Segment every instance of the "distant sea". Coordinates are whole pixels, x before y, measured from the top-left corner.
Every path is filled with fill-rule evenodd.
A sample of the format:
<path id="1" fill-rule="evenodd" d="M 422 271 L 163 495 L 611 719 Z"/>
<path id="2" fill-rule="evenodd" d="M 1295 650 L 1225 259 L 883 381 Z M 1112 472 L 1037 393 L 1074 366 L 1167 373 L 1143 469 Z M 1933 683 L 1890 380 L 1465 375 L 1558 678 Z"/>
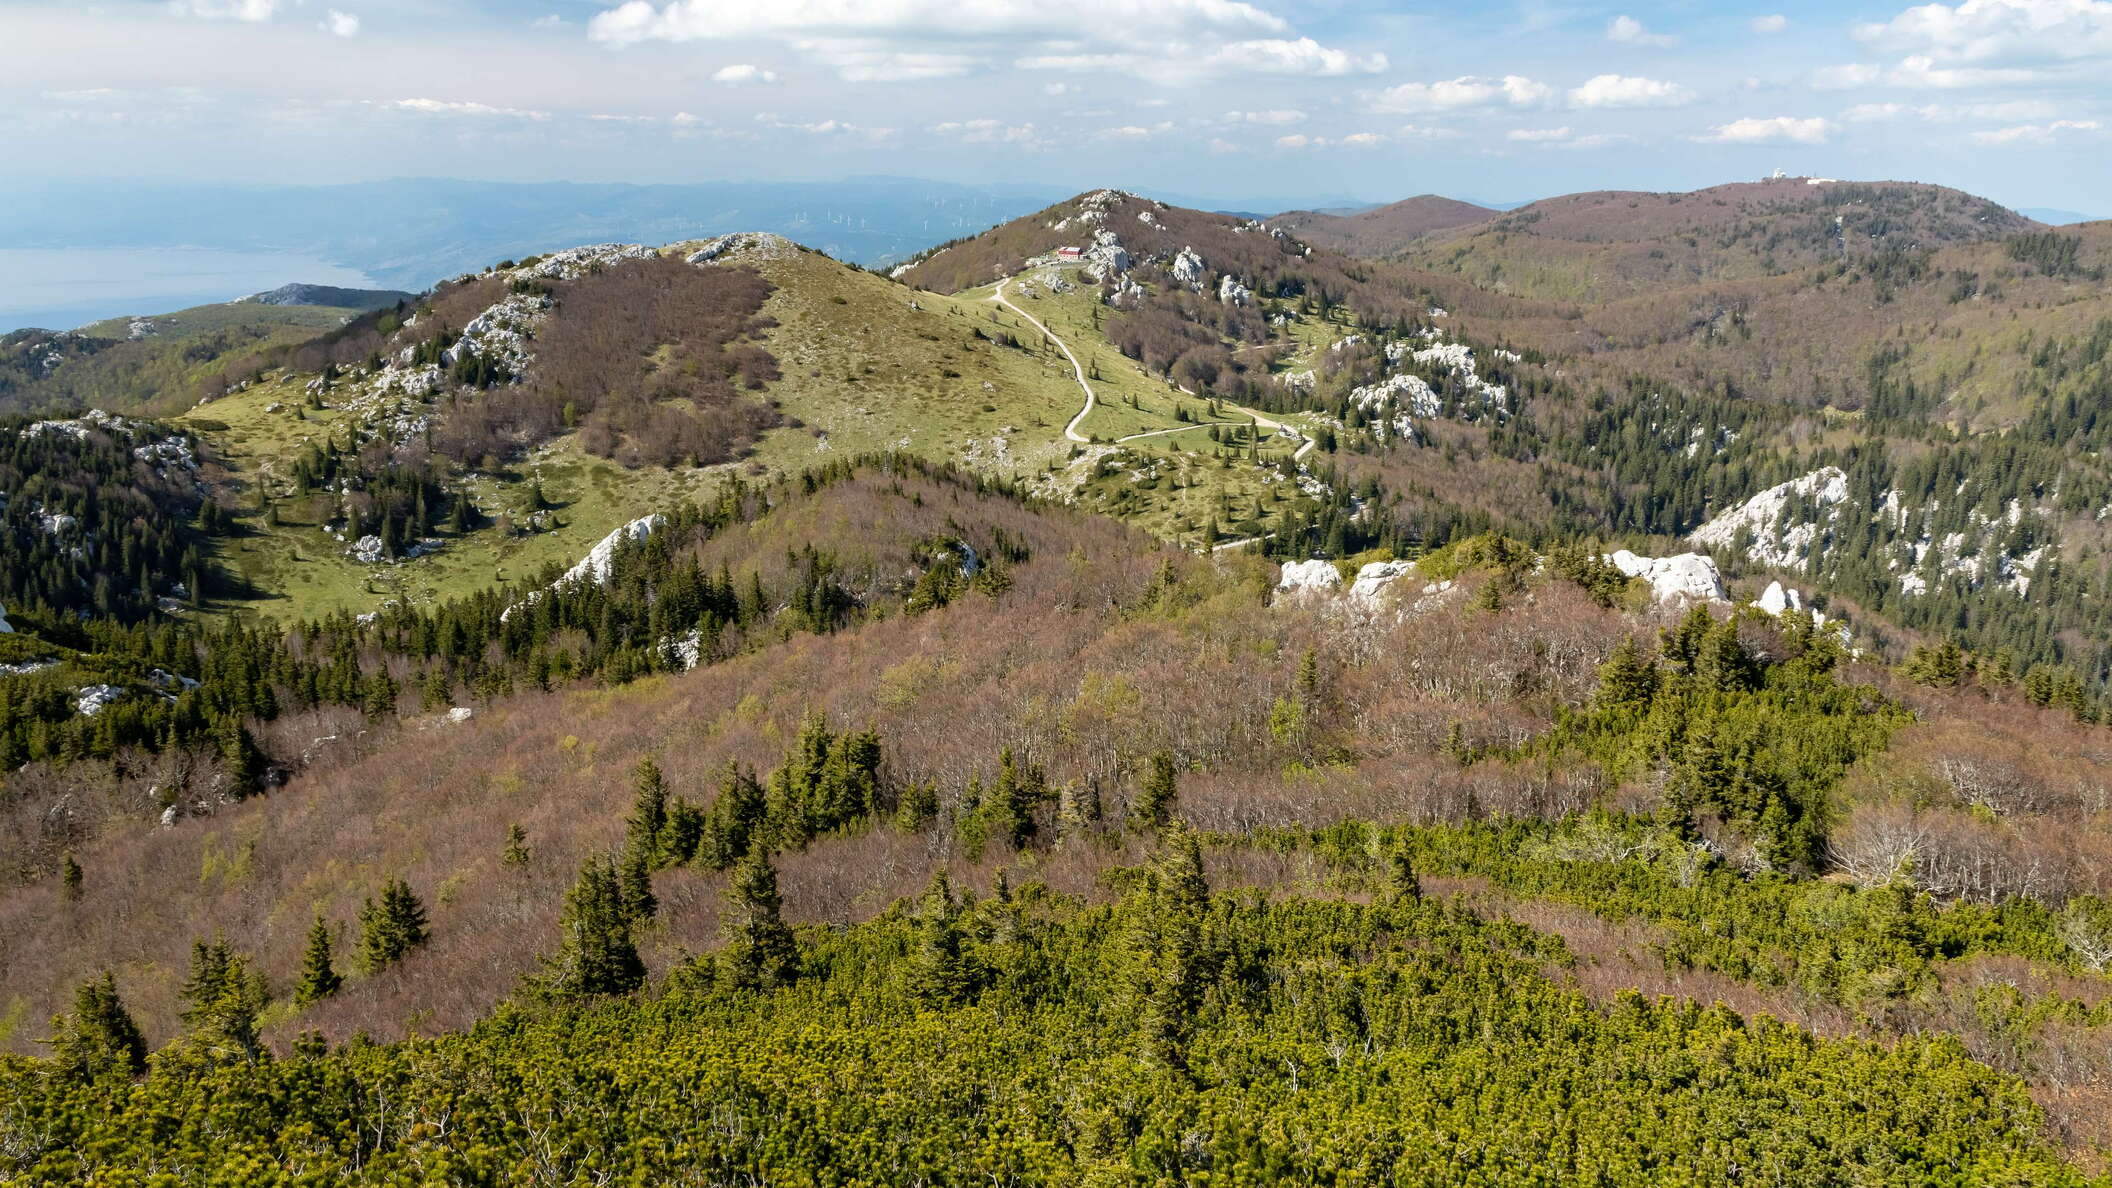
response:
<path id="1" fill-rule="evenodd" d="M 300 255 L 191 248 L 85 249 L 0 249 L 0 333 L 24 327 L 69 329 L 116 316 L 161 314 L 198 305 L 228 301 L 296 282 L 355 288 L 379 288 L 362 272 Z"/>

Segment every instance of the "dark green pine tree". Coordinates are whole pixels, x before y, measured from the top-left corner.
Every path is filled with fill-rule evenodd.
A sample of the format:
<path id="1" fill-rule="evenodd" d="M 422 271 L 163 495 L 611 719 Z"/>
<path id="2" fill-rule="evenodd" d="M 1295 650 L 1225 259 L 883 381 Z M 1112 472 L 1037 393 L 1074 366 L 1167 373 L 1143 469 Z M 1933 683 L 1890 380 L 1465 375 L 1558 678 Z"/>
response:
<path id="1" fill-rule="evenodd" d="M 525 831 L 521 825 L 515 823 L 509 825 L 505 847 L 502 853 L 502 864 L 511 867 L 525 866 L 530 860 L 531 853 L 527 844 Z"/>
<path id="2" fill-rule="evenodd" d="M 1161 829 L 1171 820 L 1178 796 L 1178 779 L 1174 760 L 1170 752 L 1161 750 L 1152 755 L 1135 803 L 1135 815 L 1139 826 L 1149 829 Z"/>
<path id="3" fill-rule="evenodd" d="M 750 989 L 768 989 L 788 984 L 796 976 L 799 956 L 796 939 L 781 918 L 781 904 L 776 871 L 765 853 L 758 849 L 750 852 L 735 868 L 728 882 L 722 928 L 726 943 L 723 956 L 732 985 Z"/>
<path id="4" fill-rule="evenodd" d="M 427 917 L 421 904 L 405 880 L 398 878 L 385 883 L 379 904 L 370 899 L 363 904 L 360 918 L 362 934 L 359 958 L 361 968 L 371 975 L 399 960 L 428 939 Z"/>
<path id="5" fill-rule="evenodd" d="M 1645 660 L 1633 636 L 1624 636 L 1598 671 L 1599 681 L 1597 700 L 1600 707 L 1608 709 L 1647 709 L 1658 688 L 1659 676 L 1655 660 Z"/>
<path id="6" fill-rule="evenodd" d="M 1394 902 L 1406 902 L 1419 901 L 1422 897 L 1422 890 L 1418 875 L 1414 869 L 1407 846 L 1403 843 L 1396 843 L 1389 851 L 1387 857 L 1387 897 Z"/>
<path id="7" fill-rule="evenodd" d="M 53 1061 L 62 1071 L 82 1079 L 91 1080 L 114 1074 L 133 1079 L 145 1073 L 148 1059 L 143 1034 L 120 1000 L 112 975 L 106 971 L 97 979 L 84 983 L 76 990 L 73 1014 L 53 1019 Z"/>
<path id="8" fill-rule="evenodd" d="M 195 1051 L 209 1059 L 237 1059 L 253 1064 L 268 1057 L 258 1029 L 258 1020 L 270 997 L 265 977 L 221 939 L 210 943 L 194 942 L 191 967 L 181 992 L 186 1005 L 181 1015 Z"/>
<path id="9" fill-rule="evenodd" d="M 334 994 L 342 986 L 342 977 L 334 968 L 330 929 L 319 914 L 312 925 L 303 959 L 302 971 L 294 993 L 294 1005 L 304 1007 Z"/>
<path id="10" fill-rule="evenodd" d="M 560 952 L 548 962 L 543 986 L 553 997 L 566 998 L 627 994 L 644 984 L 645 970 L 631 935 L 632 913 L 623 896 L 620 877 L 615 864 L 606 858 L 589 858 L 567 896 L 561 924 L 562 934 Z"/>
<path id="11" fill-rule="evenodd" d="M 72 854 L 67 852 L 62 858 L 60 890 L 62 899 L 68 902 L 77 902 L 83 894 L 83 873 L 82 869 Z"/>
<path id="12" fill-rule="evenodd" d="M 931 884 L 919 906 L 916 944 L 908 974 L 910 990 L 918 1000 L 933 1006 L 955 1005 L 971 1000 L 980 981 L 980 968 L 966 949 L 966 937 L 960 924 L 960 912 L 943 869 L 935 871 Z"/>

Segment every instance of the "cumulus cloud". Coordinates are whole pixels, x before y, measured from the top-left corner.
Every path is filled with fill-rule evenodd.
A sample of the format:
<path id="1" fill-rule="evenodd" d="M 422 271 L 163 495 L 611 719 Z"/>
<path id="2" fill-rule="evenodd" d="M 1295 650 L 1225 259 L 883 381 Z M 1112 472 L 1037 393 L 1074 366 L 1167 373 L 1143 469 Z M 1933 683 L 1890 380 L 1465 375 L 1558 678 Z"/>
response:
<path id="1" fill-rule="evenodd" d="M 940 123 L 931 127 L 932 133 L 968 144 L 1007 144 L 1035 146 L 1040 144 L 1040 137 L 1033 123 L 1012 125 L 998 119 L 980 118 L 972 120 Z"/>
<path id="2" fill-rule="evenodd" d="M 1856 39 L 1884 51 L 1922 57 L 1936 65 L 1972 65 L 2061 62 L 2112 56 L 2112 0 L 1966 0 L 1954 5 L 1931 3 L 1909 8 L 1887 21 L 1860 24 L 1853 30 Z"/>
<path id="3" fill-rule="evenodd" d="M 1302 149 L 1313 145 L 1314 141 L 1306 135 L 1300 134 L 1290 134 L 1276 139 L 1275 144 L 1279 149 L 1287 149 L 1291 150 Z"/>
<path id="4" fill-rule="evenodd" d="M 210 19 L 224 19 L 251 22 L 263 22 L 271 19 L 282 4 L 282 0 L 171 0 L 170 8 L 175 14 Z"/>
<path id="5" fill-rule="evenodd" d="M 328 11 L 320 27 L 325 31 L 340 38 L 350 38 L 358 36 L 361 26 L 361 21 L 357 15 L 334 10 Z"/>
<path id="6" fill-rule="evenodd" d="M 1992 130 L 1973 132 L 1972 139 L 1978 143 L 1988 145 L 2007 145 L 2027 143 L 2050 143 L 2065 133 L 2089 133 L 2099 131 L 2103 125 L 2094 120 L 2056 120 L 2047 123 L 2021 125 Z"/>
<path id="7" fill-rule="evenodd" d="M 1746 117 L 1714 128 L 1699 139 L 1718 143 L 1741 144 L 1767 144 L 1774 143 L 1819 144 L 1827 141 L 1833 129 L 1830 121 L 1821 117 Z"/>
<path id="8" fill-rule="evenodd" d="M 1571 90 L 1568 95 L 1570 106 L 1578 108 L 1623 108 L 1679 106 L 1691 102 L 1696 97 L 1689 89 L 1671 82 L 1612 74 L 1602 74 Z"/>
<path id="9" fill-rule="evenodd" d="M 1954 123 L 1969 120 L 2050 120 L 2058 114 L 2058 106 L 2046 100 L 2014 100 L 1959 104 L 1908 104 L 1896 102 L 1869 103 L 1854 105 L 1840 114 L 1841 122 L 1854 123 L 1886 122 L 1912 119 L 1943 123 Z"/>
<path id="10" fill-rule="evenodd" d="M 1631 137 L 1621 134 L 1598 133 L 1594 134 L 1578 134 L 1569 126 L 1549 129 L 1513 129 L 1506 133 L 1506 140 L 1513 143 L 1533 145 L 1538 147 L 1580 150 L 1599 148 L 1628 141 Z"/>
<path id="11" fill-rule="evenodd" d="M 1616 43 L 1661 48 L 1669 48 L 1678 44 L 1678 37 L 1650 33 L 1641 22 L 1623 13 L 1610 23 L 1606 33 L 1607 39 Z"/>
<path id="12" fill-rule="evenodd" d="M 863 140 L 874 144 L 893 140 L 898 134 L 898 130 L 891 127 L 872 127 L 834 119 L 811 121 L 787 120 L 774 113 L 764 112 L 754 116 L 756 123 L 775 131 L 790 132 L 819 137 Z"/>
<path id="13" fill-rule="evenodd" d="M 1780 14 L 1770 14 L 1753 18 L 1749 23 L 1750 31 L 1759 34 L 1774 34 L 1782 32 L 1787 29 L 1789 22 L 1787 16 Z"/>
<path id="14" fill-rule="evenodd" d="M 727 85 L 774 84 L 779 80 L 776 72 L 751 64 L 742 63 L 725 66 L 714 72 L 711 76 L 712 81 Z"/>
<path id="15" fill-rule="evenodd" d="M 1386 141 L 1386 137 L 1378 133 L 1366 132 L 1359 132 L 1342 137 L 1339 143 L 1346 147 L 1357 148 L 1372 148 L 1382 146 Z"/>
<path id="16" fill-rule="evenodd" d="M 1429 83 L 1405 83 L 1367 96 L 1371 107 L 1378 112 L 1397 114 L 1418 114 L 1497 106 L 1524 108 L 1542 106 L 1553 96 L 1552 87 L 1523 76 L 1509 75 L 1500 78 L 1469 76 Z"/>
<path id="17" fill-rule="evenodd" d="M 1276 109 L 1263 111 L 1234 111 L 1226 113 L 1225 120 L 1230 123 L 1241 123 L 1268 126 L 1287 126 L 1304 122 L 1308 118 L 1305 112 L 1293 109 Z"/>
<path id="18" fill-rule="evenodd" d="M 397 101 L 391 105 L 395 109 L 436 116 L 451 116 L 484 119 L 513 119 L 540 122 L 550 120 L 550 112 L 493 106 L 477 102 L 457 101 L 445 101 L 428 98 L 410 98 Z"/>
<path id="19" fill-rule="evenodd" d="M 1094 134 L 1096 139 L 1112 141 L 1143 141 L 1162 136 L 1173 131 L 1176 126 L 1170 121 L 1163 121 L 1152 125 L 1124 125 L 1105 128 Z"/>
<path id="20" fill-rule="evenodd" d="M 1000 67 L 1127 73 L 1169 83 L 1245 74 L 1326 77 L 1375 72 L 1387 68 L 1384 54 L 1346 52 L 1297 35 L 1285 20 L 1243 0 L 1075 0 L 1063 5 L 1037 0 L 981 0 L 973 5 L 946 0 L 791 0 L 733 5 L 718 0 L 629 0 L 590 19 L 589 38 L 615 47 L 648 41 L 771 40 L 832 66 L 847 80 L 866 82 L 952 77 Z"/>

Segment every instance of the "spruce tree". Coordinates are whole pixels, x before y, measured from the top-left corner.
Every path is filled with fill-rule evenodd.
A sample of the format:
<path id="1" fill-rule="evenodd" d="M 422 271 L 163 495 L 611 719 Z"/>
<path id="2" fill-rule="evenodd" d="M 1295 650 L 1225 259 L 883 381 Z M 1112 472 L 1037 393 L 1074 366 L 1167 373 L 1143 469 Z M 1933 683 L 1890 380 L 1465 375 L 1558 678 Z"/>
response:
<path id="1" fill-rule="evenodd" d="M 360 967 L 371 975 L 395 962 L 426 941 L 429 936 L 425 911 L 405 880 L 398 878 L 385 883 L 380 903 L 368 899 L 363 905 L 360 917 L 362 932 L 360 954 Z"/>
<path id="2" fill-rule="evenodd" d="M 83 894 L 83 870 L 70 852 L 62 857 L 60 889 L 61 898 L 68 902 L 77 902 Z"/>
<path id="3" fill-rule="evenodd" d="M 645 983 L 645 970 L 631 935 L 632 914 L 622 894 L 620 877 L 614 863 L 606 858 L 589 858 L 567 896 L 561 923 L 562 937 L 560 951 L 548 964 L 544 987 L 556 997 L 569 998 L 630 993 Z"/>
<path id="4" fill-rule="evenodd" d="M 91 1080 L 113 1074 L 135 1079 L 146 1071 L 147 1055 L 143 1034 L 120 1000 L 112 975 L 106 971 L 98 978 L 85 983 L 76 989 L 73 1014 L 54 1018 L 51 1043 L 54 1063 L 62 1070 L 80 1079 Z"/>
<path id="5" fill-rule="evenodd" d="M 296 1007 L 304 1007 L 334 994 L 342 986 L 342 976 L 334 969 L 330 929 L 323 918 L 318 914 L 310 930 L 307 947 L 304 953 L 302 971 L 293 996 Z"/>
<path id="6" fill-rule="evenodd" d="M 750 852 L 735 868 L 728 882 L 722 928 L 726 942 L 724 957 L 732 985 L 750 989 L 766 989 L 788 984 L 797 973 L 798 953 L 796 940 L 780 914 L 781 904 L 776 871 L 765 853 L 758 849 Z"/>
<path id="7" fill-rule="evenodd" d="M 1178 780 L 1174 760 L 1170 752 L 1162 750 L 1154 753 L 1149 759 L 1149 768 L 1140 788 L 1135 806 L 1135 815 L 1140 826 L 1149 829 L 1160 829 L 1171 820 L 1178 794 Z"/>
<path id="8" fill-rule="evenodd" d="M 258 1028 L 258 1020 L 270 997 L 265 977 L 221 939 L 210 943 L 194 942 L 191 967 L 181 993 L 187 1005 L 181 1014 L 194 1049 L 209 1059 L 236 1058 L 252 1064 L 267 1057 Z"/>
<path id="9" fill-rule="evenodd" d="M 935 1006 L 954 1005 L 970 1001 L 980 980 L 976 961 L 965 951 L 966 937 L 960 925 L 960 912 L 943 869 L 934 872 L 933 879 L 918 908 L 916 945 L 908 973 L 910 992 L 923 1003 Z"/>
<path id="10" fill-rule="evenodd" d="M 530 861 L 531 853 L 526 843 L 526 832 L 520 824 L 509 824 L 505 847 L 502 853 L 502 865 L 516 867 L 525 865 Z"/>

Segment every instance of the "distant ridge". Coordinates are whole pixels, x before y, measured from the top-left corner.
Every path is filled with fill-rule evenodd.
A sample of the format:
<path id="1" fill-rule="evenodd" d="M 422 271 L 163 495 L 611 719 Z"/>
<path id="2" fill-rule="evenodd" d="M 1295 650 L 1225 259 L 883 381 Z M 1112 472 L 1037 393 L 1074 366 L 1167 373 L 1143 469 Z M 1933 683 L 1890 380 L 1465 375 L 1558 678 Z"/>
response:
<path id="1" fill-rule="evenodd" d="M 1358 256 L 1379 256 L 1398 251 L 1412 241 L 1435 232 L 1483 223 L 1499 215 L 1497 210 L 1433 194 L 1424 194 L 1391 204 L 1350 213 L 1310 210 L 1285 212 L 1267 220 L 1270 226 L 1296 235 L 1315 244 Z"/>
<path id="2" fill-rule="evenodd" d="M 364 311 L 383 308 L 413 299 L 416 295 L 405 291 L 357 289 L 323 285 L 293 283 L 240 299 L 245 302 L 279 306 L 316 306 Z"/>

